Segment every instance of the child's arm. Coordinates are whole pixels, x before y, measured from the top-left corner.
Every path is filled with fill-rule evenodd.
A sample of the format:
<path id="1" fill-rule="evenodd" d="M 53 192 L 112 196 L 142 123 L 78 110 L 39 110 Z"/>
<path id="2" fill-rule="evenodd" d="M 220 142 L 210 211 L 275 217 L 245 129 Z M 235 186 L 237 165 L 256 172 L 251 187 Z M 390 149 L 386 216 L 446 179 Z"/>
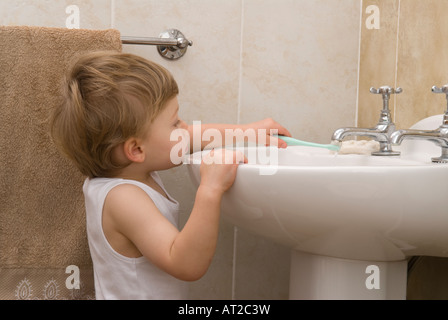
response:
<path id="1" fill-rule="evenodd" d="M 188 130 L 190 137 L 190 152 L 196 152 L 199 145 L 196 140 L 200 139 L 200 147 L 202 151 L 206 146 L 221 147 L 225 146 L 225 130 L 228 129 L 234 130 L 239 129 L 244 130 L 254 130 L 253 132 L 259 143 L 264 142 L 264 141 L 258 141 L 258 130 L 265 130 L 266 134 L 265 141 L 266 145 L 275 145 L 281 148 L 286 148 L 286 142 L 280 139 L 276 138 L 270 136 L 270 129 L 277 129 L 279 135 L 291 136 L 290 132 L 271 118 L 268 118 L 260 121 L 247 124 L 235 125 L 237 124 L 201 124 L 200 135 L 198 135 L 199 131 L 199 127 L 195 129 L 193 125 L 188 125 Z M 206 139 L 202 139 L 205 130 L 217 130 L 220 133 L 221 141 L 209 141 Z M 211 136 L 215 137 L 212 131 L 210 131 Z M 213 145 L 209 144 L 213 142 Z"/>
<path id="2" fill-rule="evenodd" d="M 183 229 L 179 231 L 162 215 L 152 201 L 143 190 L 133 185 L 120 185 L 111 190 L 106 199 L 103 214 L 103 226 L 108 240 L 113 248 L 120 253 L 120 248 L 128 252 L 130 247 L 135 246 L 135 256 L 143 255 L 164 271 L 180 279 L 190 281 L 196 280 L 203 276 L 207 270 L 214 254 L 218 235 L 221 197 L 223 193 L 232 185 L 235 178 L 238 162 L 243 160 L 242 154 L 226 150 L 216 150 L 216 153 L 212 151 L 208 157 L 224 157 L 224 153 L 233 153 L 234 164 L 201 164 L 201 182 L 196 195 L 195 203 L 190 216 Z M 107 230 L 112 230 L 108 235 Z"/>

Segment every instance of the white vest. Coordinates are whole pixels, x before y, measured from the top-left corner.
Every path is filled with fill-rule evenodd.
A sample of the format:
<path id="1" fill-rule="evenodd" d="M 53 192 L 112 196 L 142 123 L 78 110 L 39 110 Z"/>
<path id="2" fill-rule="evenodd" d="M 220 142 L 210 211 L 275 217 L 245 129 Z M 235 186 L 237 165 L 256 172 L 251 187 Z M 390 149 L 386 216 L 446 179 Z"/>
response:
<path id="1" fill-rule="evenodd" d="M 131 184 L 139 187 L 147 193 L 161 213 L 178 229 L 178 202 L 168 195 L 158 174 L 153 171 L 152 176 L 170 198 L 168 199 L 147 185 L 137 181 L 115 178 L 100 178 L 86 179 L 83 188 L 85 198 L 88 242 L 93 264 L 96 299 L 186 299 L 187 288 L 185 282 L 177 279 L 161 270 L 144 257 L 132 258 L 121 255 L 111 247 L 104 234 L 102 227 L 102 214 L 105 198 L 111 189 L 121 184 Z"/>

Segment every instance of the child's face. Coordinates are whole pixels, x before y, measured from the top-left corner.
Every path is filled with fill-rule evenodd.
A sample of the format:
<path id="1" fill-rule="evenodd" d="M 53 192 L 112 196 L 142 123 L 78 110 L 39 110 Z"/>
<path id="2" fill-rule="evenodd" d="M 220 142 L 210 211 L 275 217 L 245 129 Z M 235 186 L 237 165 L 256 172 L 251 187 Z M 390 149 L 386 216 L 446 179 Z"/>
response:
<path id="1" fill-rule="evenodd" d="M 151 171 L 156 170 L 164 170 L 175 166 L 171 158 L 171 150 L 180 151 L 175 153 L 180 156 L 181 151 L 183 156 L 187 151 L 189 140 L 187 136 L 182 138 L 182 145 L 180 145 L 180 139 L 172 141 L 170 139 L 172 132 L 177 129 L 182 129 L 187 130 L 188 126 L 185 122 L 179 119 L 178 114 L 179 106 L 177 96 L 168 101 L 165 108 L 154 120 L 151 125 L 148 133 L 145 138 L 145 143 L 146 161 L 151 167 Z M 177 139 L 178 135 L 175 136 Z"/>

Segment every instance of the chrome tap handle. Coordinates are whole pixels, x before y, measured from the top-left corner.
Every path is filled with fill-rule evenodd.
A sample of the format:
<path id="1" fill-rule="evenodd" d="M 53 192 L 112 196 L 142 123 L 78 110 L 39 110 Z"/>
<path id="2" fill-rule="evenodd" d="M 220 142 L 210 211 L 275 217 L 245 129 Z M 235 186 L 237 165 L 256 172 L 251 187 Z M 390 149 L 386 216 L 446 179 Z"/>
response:
<path id="1" fill-rule="evenodd" d="M 387 86 L 383 86 L 378 89 L 374 88 L 370 88 L 370 92 L 374 94 L 382 94 L 383 104 L 383 108 L 380 115 L 380 119 L 378 125 L 391 125 L 392 127 L 393 123 L 392 118 L 390 113 L 389 104 L 390 95 L 393 94 L 398 94 L 402 92 L 402 88 L 398 87 L 395 89 L 391 87 Z M 394 131 L 394 126 L 390 129 Z"/>
<path id="2" fill-rule="evenodd" d="M 402 88 L 400 87 L 399 87 L 395 89 L 391 87 L 387 86 L 383 86 L 378 89 L 373 88 L 370 88 L 370 92 L 374 94 L 380 94 L 387 95 L 394 94 L 398 94 L 402 92 Z"/>
<path id="3" fill-rule="evenodd" d="M 383 102 L 383 111 L 388 111 L 389 109 L 389 103 L 390 95 L 393 94 L 398 94 L 402 92 L 402 88 L 400 87 L 399 87 L 395 89 L 391 87 L 387 86 L 383 86 L 378 89 L 374 88 L 370 88 L 370 92 L 374 94 L 382 94 Z"/>
<path id="4" fill-rule="evenodd" d="M 433 86 L 431 90 L 432 90 L 433 93 L 444 93 L 448 95 L 448 84 L 446 85 L 442 86 L 444 87 L 438 88 L 437 86 Z"/>
<path id="5" fill-rule="evenodd" d="M 437 93 L 439 94 L 441 93 L 446 94 L 447 104 L 446 114 L 447 112 L 448 114 L 448 84 L 440 88 L 433 86 L 431 90 L 432 90 L 433 93 Z"/>
<path id="6" fill-rule="evenodd" d="M 433 86 L 431 90 L 432 90 L 433 93 L 437 93 L 439 94 L 441 93 L 446 94 L 447 103 L 447 107 L 445 111 L 443 122 L 442 126 L 447 127 L 448 127 L 448 83 L 440 88 Z"/>

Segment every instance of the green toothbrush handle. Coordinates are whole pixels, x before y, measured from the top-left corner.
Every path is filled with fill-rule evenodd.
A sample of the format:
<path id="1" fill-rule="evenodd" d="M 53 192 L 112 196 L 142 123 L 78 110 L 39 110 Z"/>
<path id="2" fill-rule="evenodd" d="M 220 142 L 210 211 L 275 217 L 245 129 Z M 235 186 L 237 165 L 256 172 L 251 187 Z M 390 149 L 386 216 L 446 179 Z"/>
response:
<path id="1" fill-rule="evenodd" d="M 304 141 L 285 136 L 274 135 L 274 137 L 276 137 L 283 140 L 287 143 L 288 146 L 303 146 L 316 147 L 323 148 L 334 151 L 339 151 L 340 147 L 341 146 L 330 144 L 321 144 Z"/>

